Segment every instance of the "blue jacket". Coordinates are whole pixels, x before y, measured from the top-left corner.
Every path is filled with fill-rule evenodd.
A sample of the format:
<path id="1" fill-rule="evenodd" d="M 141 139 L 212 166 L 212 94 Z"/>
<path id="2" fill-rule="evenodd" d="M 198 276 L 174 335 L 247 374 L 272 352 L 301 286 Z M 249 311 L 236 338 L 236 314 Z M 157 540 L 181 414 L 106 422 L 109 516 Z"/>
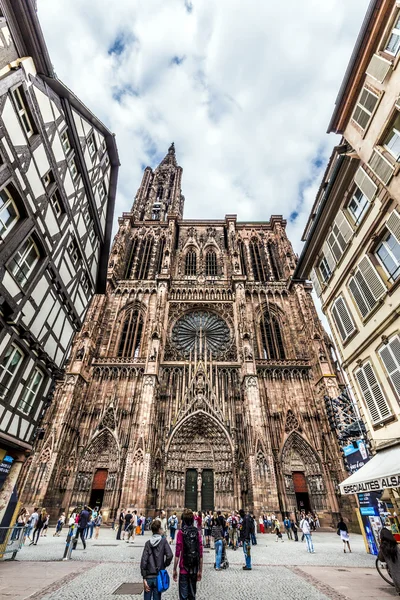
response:
<path id="1" fill-rule="evenodd" d="M 79 528 L 86 528 L 90 519 L 90 515 L 89 511 L 85 510 L 82 510 L 79 516 L 79 519 L 78 524 Z"/>

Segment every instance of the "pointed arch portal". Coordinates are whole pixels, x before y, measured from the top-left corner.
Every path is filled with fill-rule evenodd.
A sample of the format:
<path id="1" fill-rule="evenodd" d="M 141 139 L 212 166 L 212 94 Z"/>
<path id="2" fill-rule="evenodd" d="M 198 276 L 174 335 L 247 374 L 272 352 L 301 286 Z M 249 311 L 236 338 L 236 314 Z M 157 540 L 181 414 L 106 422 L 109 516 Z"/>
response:
<path id="1" fill-rule="evenodd" d="M 165 502 L 166 506 L 190 507 L 194 510 L 212 510 L 217 506 L 221 508 L 233 508 L 234 487 L 233 458 L 233 445 L 229 435 L 221 422 L 201 409 L 184 418 L 174 429 L 167 444 L 166 457 L 165 484 Z"/>

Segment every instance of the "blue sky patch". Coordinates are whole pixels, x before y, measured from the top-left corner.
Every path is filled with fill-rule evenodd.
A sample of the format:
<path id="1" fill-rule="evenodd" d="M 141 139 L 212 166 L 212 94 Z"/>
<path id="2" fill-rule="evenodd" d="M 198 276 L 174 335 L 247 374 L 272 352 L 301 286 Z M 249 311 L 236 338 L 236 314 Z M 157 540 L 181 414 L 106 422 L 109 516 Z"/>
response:
<path id="1" fill-rule="evenodd" d="M 289 219 L 292 224 L 295 221 L 299 214 L 297 211 L 293 211 L 290 215 Z"/>
<path id="2" fill-rule="evenodd" d="M 108 54 L 111 55 L 115 55 L 120 56 L 124 51 L 126 47 L 126 42 L 124 34 L 119 34 L 115 39 L 113 43 L 108 50 Z"/>
<path id="3" fill-rule="evenodd" d="M 184 4 L 187 12 L 190 13 L 193 11 L 193 2 L 192 4 L 191 0 L 184 0 Z"/>
<path id="4" fill-rule="evenodd" d="M 115 87 L 114 86 L 112 95 L 113 99 L 120 103 L 121 102 L 123 97 L 127 95 L 131 96 L 135 96 L 138 97 L 139 93 L 129 84 L 126 85 L 121 87 Z"/>
<path id="5" fill-rule="evenodd" d="M 178 56 L 174 56 L 171 60 L 171 64 L 180 65 L 183 63 L 186 58 L 186 56 L 184 55 L 180 57 Z"/>

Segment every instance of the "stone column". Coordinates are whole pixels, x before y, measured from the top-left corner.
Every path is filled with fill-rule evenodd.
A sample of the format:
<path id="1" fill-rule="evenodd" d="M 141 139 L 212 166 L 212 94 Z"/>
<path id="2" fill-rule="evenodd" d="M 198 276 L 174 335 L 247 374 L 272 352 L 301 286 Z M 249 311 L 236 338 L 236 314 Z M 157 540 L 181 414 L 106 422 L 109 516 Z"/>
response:
<path id="1" fill-rule="evenodd" d="M 199 468 L 197 478 L 197 511 L 201 511 L 202 490 L 202 472 Z"/>

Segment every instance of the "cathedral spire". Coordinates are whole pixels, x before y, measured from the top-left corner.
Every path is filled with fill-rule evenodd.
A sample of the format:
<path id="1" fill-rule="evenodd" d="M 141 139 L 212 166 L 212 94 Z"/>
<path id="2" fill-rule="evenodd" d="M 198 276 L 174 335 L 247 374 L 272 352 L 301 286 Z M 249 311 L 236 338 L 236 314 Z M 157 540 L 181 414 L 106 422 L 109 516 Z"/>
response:
<path id="1" fill-rule="evenodd" d="M 184 198 L 181 192 L 181 185 L 182 169 L 177 163 L 174 143 L 172 142 L 166 155 L 154 171 L 149 166 L 145 169 L 141 185 L 137 193 L 133 206 L 132 211 L 136 220 L 143 220 L 166 221 L 168 215 L 176 214 L 179 218 L 183 218 L 183 210 Z"/>

